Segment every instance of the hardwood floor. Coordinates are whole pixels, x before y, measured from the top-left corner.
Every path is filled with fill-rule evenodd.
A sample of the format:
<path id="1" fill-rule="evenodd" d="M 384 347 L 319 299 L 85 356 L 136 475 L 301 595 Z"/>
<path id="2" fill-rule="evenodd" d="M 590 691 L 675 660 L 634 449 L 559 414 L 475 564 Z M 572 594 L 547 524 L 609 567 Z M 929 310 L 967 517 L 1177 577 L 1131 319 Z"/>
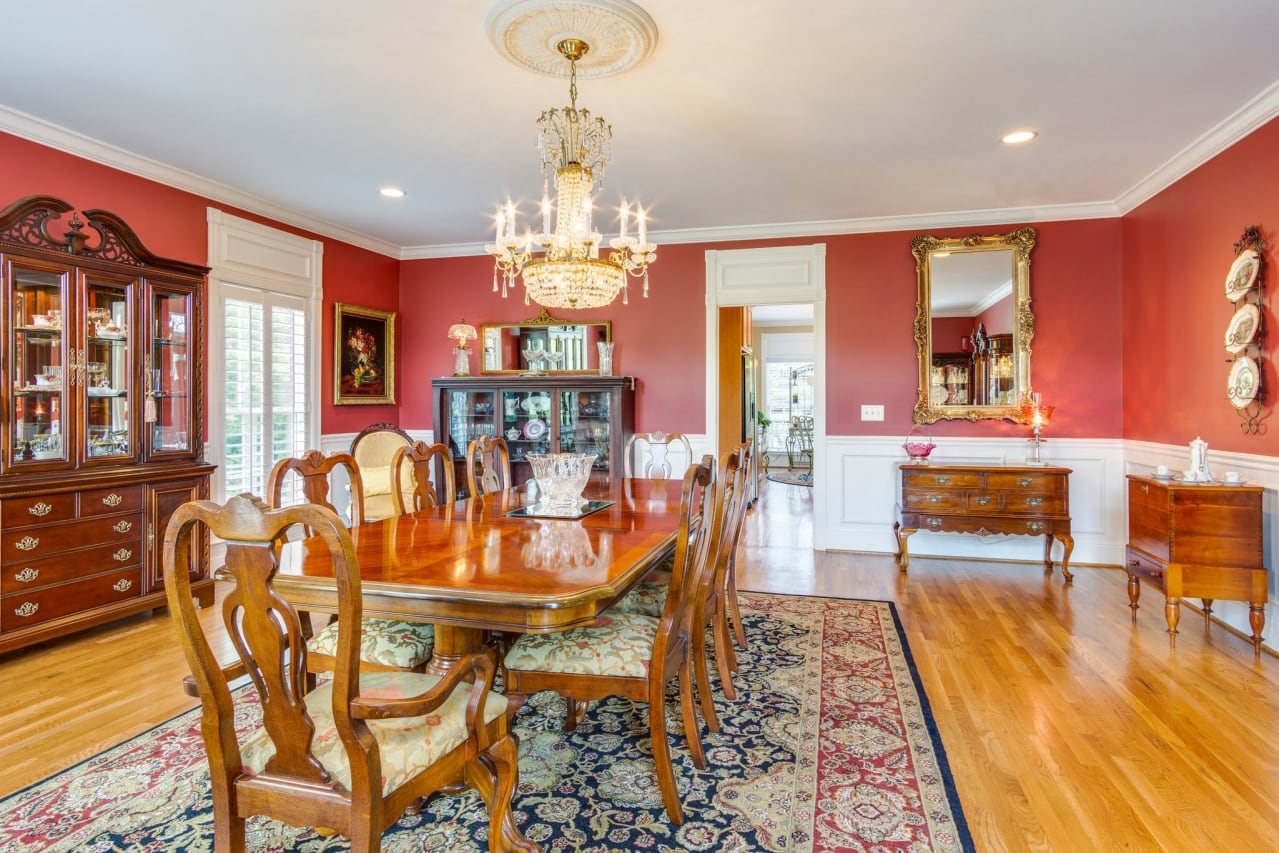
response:
<path id="1" fill-rule="evenodd" d="M 1059 571 L 1046 578 L 1038 565 L 912 558 L 909 576 L 899 572 L 890 555 L 812 552 L 811 488 L 768 483 L 758 506 L 749 514 L 739 581 L 743 589 L 892 600 L 896 603 L 978 850 L 1274 850 L 1279 841 L 1279 660 L 1268 654 L 1256 659 L 1248 642 L 1185 611 L 1175 651 L 1170 650 L 1161 606 L 1148 593 L 1132 625 L 1122 571 L 1079 566 L 1072 586 L 1063 586 Z M 0 659 L 0 795 L 10 793 L 193 706 L 179 686 L 185 665 L 166 616 L 132 619 Z"/>

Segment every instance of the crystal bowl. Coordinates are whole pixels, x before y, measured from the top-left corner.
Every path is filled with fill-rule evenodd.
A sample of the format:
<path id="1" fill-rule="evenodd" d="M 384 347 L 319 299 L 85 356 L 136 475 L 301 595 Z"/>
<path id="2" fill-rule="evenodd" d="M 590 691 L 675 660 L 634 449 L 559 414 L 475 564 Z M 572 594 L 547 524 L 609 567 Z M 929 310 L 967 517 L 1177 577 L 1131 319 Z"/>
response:
<path id="1" fill-rule="evenodd" d="M 575 508 L 582 500 L 581 495 L 589 479 L 596 453 L 557 453 L 553 454 L 527 454 L 526 458 L 530 464 L 539 490 L 539 503 L 550 508 Z"/>
<path id="2" fill-rule="evenodd" d="M 908 441 L 903 446 L 912 461 L 917 462 L 926 462 L 930 454 L 936 446 L 933 442 L 926 442 Z"/>

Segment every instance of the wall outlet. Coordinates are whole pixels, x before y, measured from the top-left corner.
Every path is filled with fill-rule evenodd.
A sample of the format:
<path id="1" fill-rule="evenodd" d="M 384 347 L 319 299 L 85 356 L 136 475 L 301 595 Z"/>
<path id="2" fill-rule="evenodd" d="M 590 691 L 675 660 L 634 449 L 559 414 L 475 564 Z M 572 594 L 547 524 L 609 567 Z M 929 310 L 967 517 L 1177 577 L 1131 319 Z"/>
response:
<path id="1" fill-rule="evenodd" d="M 861 421 L 884 421 L 884 405 L 861 405 Z"/>

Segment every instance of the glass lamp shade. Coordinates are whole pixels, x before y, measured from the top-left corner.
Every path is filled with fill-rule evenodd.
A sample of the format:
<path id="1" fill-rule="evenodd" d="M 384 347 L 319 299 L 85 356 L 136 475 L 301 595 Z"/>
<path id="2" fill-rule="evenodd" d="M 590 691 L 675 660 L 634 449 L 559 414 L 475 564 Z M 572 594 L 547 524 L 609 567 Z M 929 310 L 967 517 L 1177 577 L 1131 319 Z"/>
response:
<path id="1" fill-rule="evenodd" d="M 460 322 L 449 327 L 447 337 L 456 340 L 458 347 L 465 347 L 468 340 L 473 340 L 477 338 L 477 331 L 474 326 Z"/>

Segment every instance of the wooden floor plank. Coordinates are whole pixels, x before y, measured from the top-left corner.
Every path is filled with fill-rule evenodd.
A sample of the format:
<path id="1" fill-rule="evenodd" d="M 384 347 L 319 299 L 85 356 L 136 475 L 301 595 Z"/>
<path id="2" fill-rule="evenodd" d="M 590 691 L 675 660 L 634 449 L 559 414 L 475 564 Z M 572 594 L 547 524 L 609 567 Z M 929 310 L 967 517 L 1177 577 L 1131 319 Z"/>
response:
<path id="1" fill-rule="evenodd" d="M 748 518 L 740 567 L 739 587 L 770 592 L 894 600 L 934 716 L 979 851 L 1111 849 L 1184 851 L 1275 849 L 1279 822 L 1279 658 L 1254 657 L 1250 643 L 1186 609 L 1175 649 L 1170 647 L 1162 610 L 1148 590 L 1133 623 L 1121 570 L 1079 566 L 1074 584 L 1063 586 L 1060 571 L 1045 576 L 1040 565 L 913 557 L 908 576 L 885 554 L 813 553 L 810 488 L 769 483 Z M 185 666 L 167 615 L 142 615 L 0 658 L 0 795 L 10 793 L 194 706 L 179 685 Z M 218 611 L 209 609 L 201 617 L 212 627 Z"/>

